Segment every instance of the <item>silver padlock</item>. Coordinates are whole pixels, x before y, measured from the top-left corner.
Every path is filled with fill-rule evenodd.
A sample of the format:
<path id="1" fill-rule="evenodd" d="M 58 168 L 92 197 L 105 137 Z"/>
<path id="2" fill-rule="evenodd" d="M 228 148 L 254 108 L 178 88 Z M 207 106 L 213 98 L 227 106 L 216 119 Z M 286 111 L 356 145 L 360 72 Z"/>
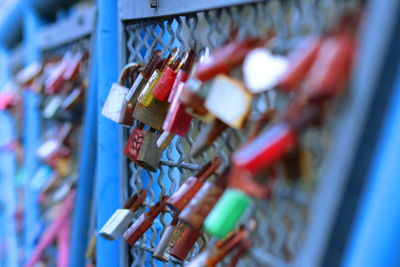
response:
<path id="1" fill-rule="evenodd" d="M 179 236 L 182 231 L 183 226 L 184 225 L 180 223 L 178 227 L 178 220 L 179 222 L 178 216 L 175 216 L 171 222 L 167 227 L 160 240 L 152 256 L 152 257 L 156 259 L 164 262 L 168 262 L 170 257 L 169 252 Z"/>
<path id="2" fill-rule="evenodd" d="M 133 196 L 126 202 L 125 206 L 121 209 L 116 210 L 110 218 L 104 225 L 99 232 L 100 236 L 108 240 L 114 240 L 122 236 L 122 235 L 129 227 L 134 217 L 135 213 L 134 213 L 142 204 L 147 196 L 147 192 L 145 190 L 141 190 L 140 193 Z"/>

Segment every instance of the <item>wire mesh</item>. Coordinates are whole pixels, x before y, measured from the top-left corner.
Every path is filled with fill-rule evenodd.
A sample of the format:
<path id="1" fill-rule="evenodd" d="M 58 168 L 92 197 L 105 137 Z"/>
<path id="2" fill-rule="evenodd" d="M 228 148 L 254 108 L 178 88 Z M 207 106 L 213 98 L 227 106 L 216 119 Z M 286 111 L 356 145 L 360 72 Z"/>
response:
<path id="1" fill-rule="evenodd" d="M 285 54 L 305 36 L 321 33 L 324 28 L 334 22 L 344 9 L 354 4 L 355 1 L 342 2 L 331 0 L 320 1 L 316 0 L 284 1 L 271 0 L 266 2 L 231 7 L 169 17 L 142 19 L 125 22 L 126 48 L 127 62 L 147 62 L 153 50 L 160 49 L 164 55 L 176 46 L 187 52 L 191 48 L 200 51 L 205 47 L 215 50 L 231 38 L 232 29 L 236 28 L 238 32 L 236 38 L 240 39 L 249 36 L 264 36 L 269 33 L 275 33 L 277 38 L 268 46 L 274 53 Z M 298 254 L 307 220 L 310 203 L 330 138 L 330 126 L 333 122 L 328 119 L 327 125 L 322 131 L 310 130 L 303 137 L 306 172 L 300 180 L 292 181 L 279 178 L 270 200 L 256 200 L 246 220 L 256 220 L 257 230 L 252 232 L 253 245 L 249 252 L 239 261 L 239 266 L 287 266 Z M 175 138 L 164 153 L 162 162 L 156 174 L 149 172 L 132 163 L 129 164 L 128 174 L 130 187 L 128 193 L 135 193 L 144 187 L 149 193 L 146 206 L 150 206 L 164 195 L 171 195 L 185 179 L 202 165 L 217 154 L 223 158 L 224 165 L 228 164 L 231 153 L 245 140 L 248 129 L 240 131 L 229 129 L 205 152 L 197 158 L 190 157 L 189 149 L 203 124 L 194 120 L 186 138 Z M 161 265 L 158 261 L 151 258 L 151 254 L 154 250 L 160 237 L 162 230 L 170 220 L 170 214 L 162 214 L 160 219 L 142 239 L 130 248 L 130 266 Z M 254 102 L 253 111 L 250 120 L 255 120 L 260 113 L 272 108 L 280 110 L 285 107 L 287 101 L 273 90 L 257 97 Z M 201 245 L 198 243 L 187 260 L 198 254 Z M 183 264 L 178 261 L 172 261 L 166 265 Z M 283 176 L 282 168 L 278 168 L 278 176 Z M 226 259 L 221 265 L 227 265 Z M 140 215 L 143 209 L 136 214 Z"/>

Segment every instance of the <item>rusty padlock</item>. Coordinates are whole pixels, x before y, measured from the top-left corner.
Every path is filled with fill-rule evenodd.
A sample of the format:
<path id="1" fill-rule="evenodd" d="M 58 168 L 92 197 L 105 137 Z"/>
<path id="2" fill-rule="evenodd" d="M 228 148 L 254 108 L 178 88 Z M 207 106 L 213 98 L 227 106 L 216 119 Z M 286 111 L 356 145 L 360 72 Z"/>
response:
<path id="1" fill-rule="evenodd" d="M 179 212 L 183 210 L 189 202 L 200 189 L 203 185 L 206 180 L 218 169 L 222 162 L 222 160 L 220 157 L 216 157 L 213 161 L 208 163 L 204 166 L 202 168 L 195 176 L 190 176 L 170 198 L 167 202 L 167 205 L 172 209 L 177 212 Z"/>
<path id="2" fill-rule="evenodd" d="M 169 260 L 169 254 L 172 247 L 176 242 L 182 231 L 184 226 L 181 222 L 178 226 L 179 220 L 177 215 L 175 215 L 172 220 L 171 222 L 166 228 L 152 256 L 152 257 L 161 261 L 166 262 Z"/>
<path id="3" fill-rule="evenodd" d="M 130 245 L 134 245 L 139 238 L 153 225 L 155 219 L 160 213 L 165 211 L 165 207 L 168 197 L 164 196 L 160 202 L 156 203 L 153 207 L 152 206 L 148 212 L 144 213 L 134 222 L 132 226 L 130 226 L 128 230 L 127 229 L 123 235 L 123 236 L 126 242 Z"/>
<path id="4" fill-rule="evenodd" d="M 147 193 L 145 190 L 141 190 L 138 194 L 133 195 L 125 204 L 123 208 L 116 210 L 107 222 L 103 226 L 99 232 L 100 236 L 108 240 L 114 240 L 122 236 L 122 235 L 128 228 L 131 223 L 134 216 L 134 212 L 140 208 L 142 204 L 145 200 Z"/>
<path id="5" fill-rule="evenodd" d="M 187 206 L 183 209 L 179 215 L 179 219 L 183 221 L 193 229 L 200 230 L 202 226 L 204 221 L 223 193 L 228 184 L 228 179 L 229 169 L 225 169 L 223 173 L 216 178 L 213 182 L 207 180 L 198 192 L 190 201 Z"/>
<path id="6" fill-rule="evenodd" d="M 174 245 L 170 253 L 170 255 L 177 259 L 181 261 L 184 261 L 194 246 L 199 237 L 200 237 L 201 233 L 200 231 L 194 230 L 189 227 L 186 227 L 183 231 Z"/>
<path id="7" fill-rule="evenodd" d="M 222 121 L 218 119 L 216 119 L 211 122 L 207 124 L 201 129 L 192 146 L 190 152 L 191 156 L 196 157 L 200 155 L 204 150 L 211 146 L 218 137 L 222 134 L 224 130 L 228 128 L 228 125 L 226 124 Z"/>
<path id="8" fill-rule="evenodd" d="M 156 172 L 160 164 L 160 162 L 162 155 L 162 151 L 157 145 L 157 140 L 159 136 L 155 131 L 156 130 L 151 128 L 149 131 L 147 131 L 143 139 L 142 145 L 140 147 L 138 155 L 136 161 L 136 163 L 145 169 L 154 172 Z"/>

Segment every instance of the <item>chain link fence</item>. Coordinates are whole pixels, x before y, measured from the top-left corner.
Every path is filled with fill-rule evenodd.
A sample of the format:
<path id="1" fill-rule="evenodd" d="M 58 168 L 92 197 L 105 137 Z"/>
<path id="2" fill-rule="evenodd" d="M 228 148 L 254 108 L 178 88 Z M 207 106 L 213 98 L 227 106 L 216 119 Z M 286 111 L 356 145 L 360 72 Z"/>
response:
<path id="1" fill-rule="evenodd" d="M 237 27 L 238 31 L 236 38 L 240 39 L 248 36 L 264 36 L 269 33 L 276 33 L 276 38 L 267 47 L 275 53 L 285 55 L 305 36 L 323 33 L 323 29 L 333 23 L 345 8 L 355 4 L 355 0 L 345 2 L 330 0 L 281 1 L 272 0 L 264 2 L 204 11 L 182 15 L 134 20 L 124 22 L 124 33 L 126 40 L 126 62 L 146 63 L 154 50 L 160 49 L 165 57 L 175 46 L 186 52 L 193 47 L 198 53 L 205 47 L 215 50 L 229 40 L 231 30 Z M 278 179 L 271 198 L 267 200 L 257 200 L 245 221 L 256 220 L 256 230 L 252 232 L 253 246 L 239 262 L 239 266 L 287 266 L 301 251 L 301 244 L 310 206 L 325 154 L 329 143 L 331 130 L 334 125 L 334 116 L 329 116 L 322 130 L 309 129 L 303 136 L 304 151 L 302 163 L 306 171 L 299 180 Z M 231 153 L 245 140 L 249 129 L 237 130 L 229 129 L 205 152 L 197 158 L 192 158 L 188 153 L 203 124 L 193 119 L 190 131 L 186 138 L 176 137 L 165 151 L 159 168 L 156 173 L 149 172 L 132 163 L 128 164 L 127 174 L 129 187 L 126 192 L 129 196 L 143 188 L 149 192 L 145 206 L 151 206 L 165 195 L 172 195 L 183 181 L 197 170 L 203 164 L 217 155 L 222 157 L 224 166 L 228 165 Z M 163 230 L 171 220 L 171 214 L 162 214 L 151 228 L 130 250 L 130 256 L 126 265 L 133 266 L 158 266 L 162 263 L 152 258 L 152 253 L 157 245 Z M 255 121 L 260 113 L 272 108 L 282 110 L 286 105 L 286 99 L 277 92 L 270 91 L 256 97 L 253 103 L 253 110 L 249 120 Z M 199 240 L 187 260 L 198 254 L 204 244 L 216 241 L 204 235 Z M 278 178 L 284 178 L 282 166 L 278 167 Z M 163 263 L 169 266 L 183 263 L 172 259 L 169 263 Z M 138 217 L 145 209 L 137 211 Z"/>

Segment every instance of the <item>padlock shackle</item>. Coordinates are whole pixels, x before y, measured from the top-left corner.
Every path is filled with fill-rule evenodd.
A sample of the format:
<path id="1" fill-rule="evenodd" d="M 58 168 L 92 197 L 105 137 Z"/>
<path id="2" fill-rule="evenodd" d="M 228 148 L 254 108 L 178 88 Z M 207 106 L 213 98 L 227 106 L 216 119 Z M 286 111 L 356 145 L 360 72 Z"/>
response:
<path id="1" fill-rule="evenodd" d="M 142 189 L 139 193 L 140 194 L 134 195 L 136 196 L 135 200 L 130 203 L 132 204 L 128 206 L 129 210 L 133 211 L 133 212 L 139 209 L 142 204 L 143 204 L 145 200 L 147 195 L 147 191 L 146 191 Z"/>
<path id="2" fill-rule="evenodd" d="M 173 63 L 175 59 L 179 53 L 179 48 L 175 47 L 176 48 L 173 48 L 171 52 L 167 57 L 163 63 L 160 68 L 160 72 L 164 72 L 168 67 L 172 67 Z"/>
<path id="3" fill-rule="evenodd" d="M 150 59 L 144 70 L 141 73 L 143 77 L 147 80 L 149 80 L 154 70 L 155 66 L 160 59 L 161 53 L 161 51 L 160 50 L 156 50 L 153 55 Z"/>
<path id="4" fill-rule="evenodd" d="M 196 174 L 197 179 L 200 181 L 204 181 L 216 171 L 220 166 L 222 162 L 222 158 L 218 156 L 210 163 L 209 163 L 200 170 L 199 173 Z"/>
<path id="5" fill-rule="evenodd" d="M 271 109 L 262 113 L 260 116 L 253 125 L 250 131 L 250 133 L 248 139 L 250 141 L 255 139 L 260 133 L 263 128 L 266 124 L 270 123 L 277 113 L 277 111 L 273 109 Z"/>
<path id="6" fill-rule="evenodd" d="M 133 62 L 134 63 L 130 63 L 125 66 L 124 67 L 121 72 L 118 79 L 118 83 L 119 85 L 123 85 L 131 72 L 136 69 L 137 71 L 141 66 L 141 65 L 137 63 Z"/>
<path id="7" fill-rule="evenodd" d="M 190 72 L 195 61 L 197 57 L 196 53 L 192 48 L 187 55 L 185 59 L 183 64 L 180 69 L 184 70 L 182 71 Z"/>
<path id="8" fill-rule="evenodd" d="M 246 239 L 249 235 L 248 231 L 244 228 L 241 228 L 240 230 L 230 235 L 224 240 L 216 245 L 217 249 L 215 254 L 211 256 L 207 259 L 207 266 L 211 265 L 213 266 L 217 264 L 219 262 L 228 254 L 242 243 L 242 241 Z"/>

